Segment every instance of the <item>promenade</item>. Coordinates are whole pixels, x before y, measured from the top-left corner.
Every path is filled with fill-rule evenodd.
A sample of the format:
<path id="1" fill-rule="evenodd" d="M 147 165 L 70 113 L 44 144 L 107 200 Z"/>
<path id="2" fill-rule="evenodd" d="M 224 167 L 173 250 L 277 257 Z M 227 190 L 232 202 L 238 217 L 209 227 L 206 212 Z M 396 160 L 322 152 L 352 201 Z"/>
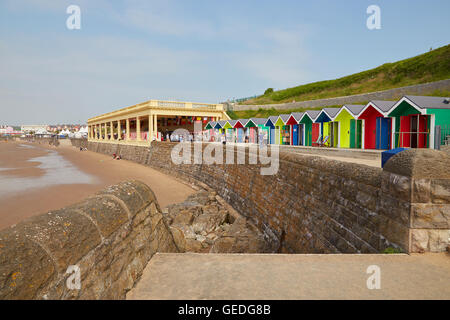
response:
<path id="1" fill-rule="evenodd" d="M 450 299 L 450 253 L 429 254 L 360 254 L 293 254 L 289 255 L 281 254 L 164 254 L 158 253 L 149 262 L 138 284 L 127 294 L 127 299 L 279 299 L 283 300 L 314 299 Z M 367 289 L 367 279 L 372 275 L 365 272 L 371 264 L 380 267 L 380 289 Z"/>

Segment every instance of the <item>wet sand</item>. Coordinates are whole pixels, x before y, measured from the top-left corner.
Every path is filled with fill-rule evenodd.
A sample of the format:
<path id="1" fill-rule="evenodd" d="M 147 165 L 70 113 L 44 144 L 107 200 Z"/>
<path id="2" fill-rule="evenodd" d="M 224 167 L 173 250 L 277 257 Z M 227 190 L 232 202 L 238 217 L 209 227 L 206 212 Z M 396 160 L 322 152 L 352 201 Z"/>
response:
<path id="1" fill-rule="evenodd" d="M 126 180 L 138 179 L 149 185 L 155 194 L 161 207 L 165 207 L 170 204 L 180 202 L 195 191 L 187 185 L 160 172 L 149 167 L 125 160 L 113 160 L 112 157 L 88 151 L 81 151 L 71 146 L 63 144 L 59 148 L 46 145 L 29 144 L 37 148 L 26 148 L 19 146 L 26 143 L 8 143 L 0 143 L 0 184 L 5 182 L 5 177 L 28 178 L 39 178 L 45 174 L 45 170 L 38 168 L 39 163 L 26 161 L 33 158 L 45 156 L 55 151 L 85 174 L 91 175 L 94 179 L 93 183 L 87 184 L 65 184 L 46 186 L 35 188 L 5 196 L 0 194 L 0 229 L 13 225 L 28 217 L 67 206 L 83 199 L 110 185 Z"/>

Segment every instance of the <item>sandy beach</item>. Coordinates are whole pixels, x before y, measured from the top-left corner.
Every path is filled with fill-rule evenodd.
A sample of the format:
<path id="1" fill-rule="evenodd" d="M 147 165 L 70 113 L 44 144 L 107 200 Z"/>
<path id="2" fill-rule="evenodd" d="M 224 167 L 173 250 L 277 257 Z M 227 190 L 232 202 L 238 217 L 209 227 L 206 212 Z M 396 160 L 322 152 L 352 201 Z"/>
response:
<path id="1" fill-rule="evenodd" d="M 81 151 L 65 143 L 57 147 L 34 143 L 30 144 L 19 142 L 5 142 L 0 144 L 0 184 L 3 190 L 7 190 L 12 180 L 15 186 L 19 183 L 23 183 L 24 190 L 10 193 L 0 192 L 0 229 L 13 225 L 28 217 L 67 206 L 83 199 L 110 185 L 126 180 L 137 179 L 149 185 L 155 193 L 161 207 L 174 203 L 180 202 L 195 191 L 187 185 L 160 172 L 151 168 L 125 160 L 114 160 L 109 156 L 87 151 Z M 49 170 L 45 169 L 40 161 L 29 161 L 30 159 L 52 157 L 62 157 L 66 163 L 66 167 L 70 167 L 74 181 L 82 181 L 79 176 L 85 176 L 88 183 L 66 183 L 64 177 L 59 178 L 58 182 L 46 183 Z M 44 181 L 44 184 L 38 187 L 35 186 L 37 181 Z"/>

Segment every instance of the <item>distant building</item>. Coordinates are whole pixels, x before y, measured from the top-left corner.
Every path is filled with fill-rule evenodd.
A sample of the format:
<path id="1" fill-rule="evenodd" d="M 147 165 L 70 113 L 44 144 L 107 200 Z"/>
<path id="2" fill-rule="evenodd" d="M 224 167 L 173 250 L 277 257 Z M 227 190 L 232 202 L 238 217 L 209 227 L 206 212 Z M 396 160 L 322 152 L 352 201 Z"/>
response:
<path id="1" fill-rule="evenodd" d="M 23 133 L 27 133 L 41 131 L 46 131 L 48 127 L 48 125 L 23 125 L 21 126 L 21 130 Z"/>

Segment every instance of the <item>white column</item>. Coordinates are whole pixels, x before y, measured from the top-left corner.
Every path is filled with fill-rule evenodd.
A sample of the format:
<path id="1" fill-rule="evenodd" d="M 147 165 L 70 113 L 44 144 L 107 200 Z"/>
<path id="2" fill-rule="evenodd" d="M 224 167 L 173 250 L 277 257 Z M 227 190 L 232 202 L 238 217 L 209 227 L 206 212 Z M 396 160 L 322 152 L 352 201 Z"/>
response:
<path id="1" fill-rule="evenodd" d="M 429 127 L 430 132 L 429 139 L 429 148 L 432 149 L 436 148 L 435 143 L 435 115 L 433 114 L 431 114 L 430 125 L 430 129 Z M 442 137 L 441 138 L 442 140 Z M 439 142 L 440 144 L 440 141 Z"/>
<path id="2" fill-rule="evenodd" d="M 153 127 L 154 131 L 154 136 L 156 140 L 157 138 L 157 114 L 155 114 L 154 117 L 154 129 Z"/>
<path id="3" fill-rule="evenodd" d="M 127 141 L 130 140 L 130 121 L 128 117 L 126 120 L 126 139 Z"/>
<path id="4" fill-rule="evenodd" d="M 136 133 L 137 137 L 136 139 L 137 141 L 141 141 L 142 140 L 141 137 L 141 125 L 139 116 L 137 116 L 136 119 Z"/>
<path id="5" fill-rule="evenodd" d="M 149 129 L 148 136 L 150 143 L 153 139 L 153 116 L 151 113 L 148 118 L 149 124 Z"/>

